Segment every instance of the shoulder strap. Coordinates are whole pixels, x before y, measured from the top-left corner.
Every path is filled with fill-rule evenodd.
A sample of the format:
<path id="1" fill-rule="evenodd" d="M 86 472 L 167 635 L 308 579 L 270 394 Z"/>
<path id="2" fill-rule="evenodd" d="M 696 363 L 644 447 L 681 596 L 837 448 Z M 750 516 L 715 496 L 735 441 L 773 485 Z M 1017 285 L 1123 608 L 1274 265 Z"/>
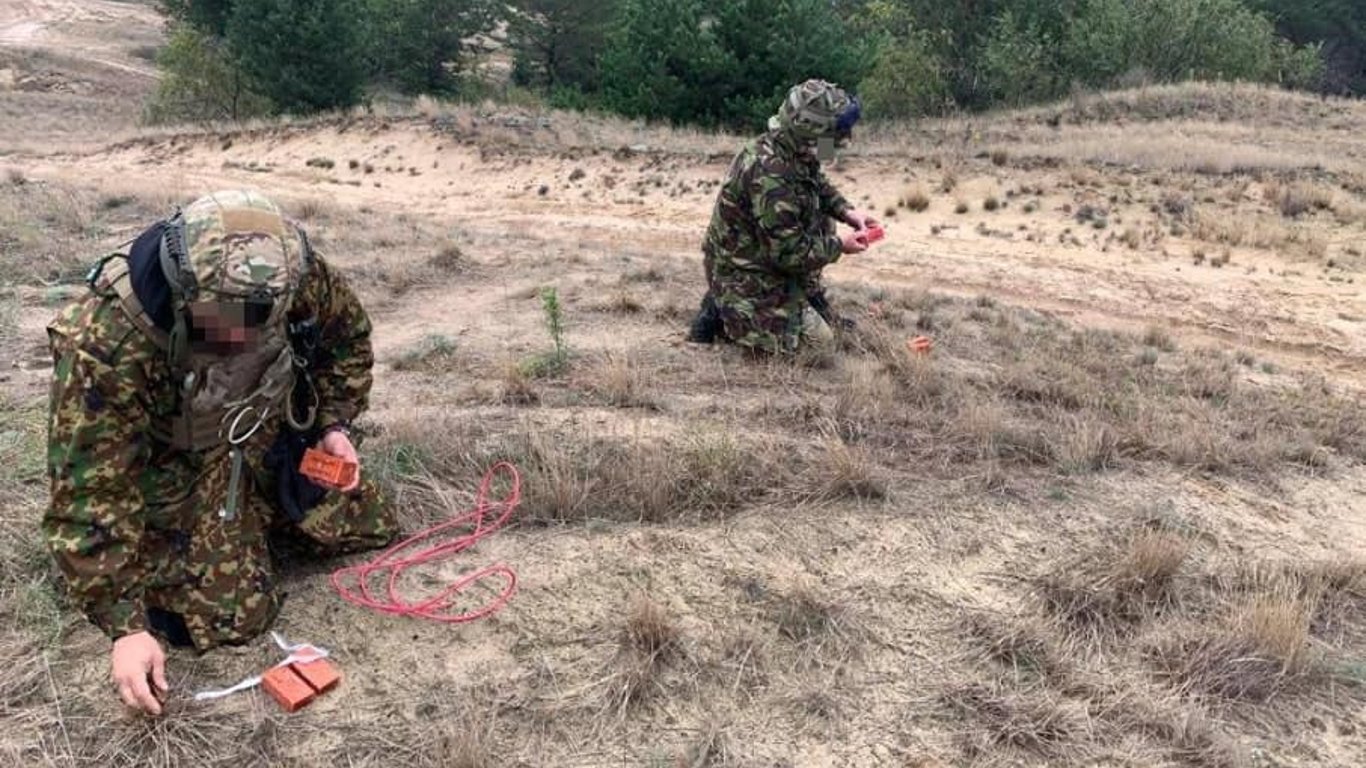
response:
<path id="1" fill-rule="evenodd" d="M 146 311 L 132 286 L 131 275 L 126 257 L 122 254 L 115 254 L 99 262 L 98 270 L 91 270 L 91 289 L 101 295 L 113 295 L 118 298 L 121 308 L 137 329 L 163 350 L 169 349 L 169 336 L 158 327 Z"/>

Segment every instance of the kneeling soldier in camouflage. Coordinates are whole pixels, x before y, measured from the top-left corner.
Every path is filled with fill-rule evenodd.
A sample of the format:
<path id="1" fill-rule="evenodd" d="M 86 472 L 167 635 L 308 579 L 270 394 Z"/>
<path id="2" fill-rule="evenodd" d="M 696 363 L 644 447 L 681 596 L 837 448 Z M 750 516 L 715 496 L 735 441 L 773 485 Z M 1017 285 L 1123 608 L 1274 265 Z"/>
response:
<path id="1" fill-rule="evenodd" d="M 809 80 L 792 88 L 777 114 L 770 119 L 769 130 L 744 148 L 733 162 L 719 194 L 703 246 L 708 291 L 687 338 L 706 344 L 719 337 L 758 352 L 785 353 L 804 345 L 827 346 L 835 339 L 829 325 L 839 321 L 828 305 L 821 277 L 823 269 L 844 254 L 863 252 L 867 248 L 866 229 L 876 224 L 872 217 L 854 209 L 834 188 L 821 169 L 821 162 L 833 158 L 835 148 L 847 142 L 860 115 L 860 103 L 840 88 L 822 80 Z M 846 223 L 856 230 L 839 237 L 835 234 L 834 221 Z"/>
<path id="2" fill-rule="evenodd" d="M 252 638 L 269 627 L 281 607 L 266 543 L 269 529 L 291 526 L 328 553 L 384 546 L 396 535 L 396 523 L 371 484 L 355 480 L 346 488 L 323 489 L 297 473 L 303 449 L 316 446 L 337 458 L 358 461 L 348 426 L 367 406 L 373 360 L 368 317 L 339 273 L 309 247 L 306 234 L 267 199 L 248 191 L 209 195 L 143 233 L 128 250 L 100 261 L 89 277 L 90 292 L 63 312 L 48 328 L 55 365 L 51 389 L 48 462 L 52 499 L 42 525 L 47 543 L 76 602 L 114 640 L 111 660 L 114 680 L 125 703 L 157 715 L 166 686 L 162 642 L 203 650 Z"/>

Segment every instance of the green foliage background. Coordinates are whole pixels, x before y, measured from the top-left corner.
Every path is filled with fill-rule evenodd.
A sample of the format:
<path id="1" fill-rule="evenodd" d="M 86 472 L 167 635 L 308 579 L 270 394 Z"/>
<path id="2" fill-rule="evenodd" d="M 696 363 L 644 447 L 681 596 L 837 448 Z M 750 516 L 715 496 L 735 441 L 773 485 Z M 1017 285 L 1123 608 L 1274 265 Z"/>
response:
<path id="1" fill-rule="evenodd" d="M 673 123 L 748 130 L 761 127 L 790 85 L 812 76 L 831 80 L 861 93 L 872 116 L 901 118 L 1033 103 L 1060 98 L 1074 90 L 1193 79 L 1250 81 L 1342 94 L 1361 94 L 1366 87 L 1366 4 L 1358 0 L 979 0 L 967 4 L 932 0 L 409 0 L 161 0 L 174 29 L 160 63 L 167 76 L 147 114 L 154 120 L 235 119 L 268 112 L 302 113 L 353 106 L 378 88 L 472 99 L 488 93 L 468 74 L 482 41 L 502 33 L 513 56 L 512 86 L 553 106 L 600 110 Z"/>

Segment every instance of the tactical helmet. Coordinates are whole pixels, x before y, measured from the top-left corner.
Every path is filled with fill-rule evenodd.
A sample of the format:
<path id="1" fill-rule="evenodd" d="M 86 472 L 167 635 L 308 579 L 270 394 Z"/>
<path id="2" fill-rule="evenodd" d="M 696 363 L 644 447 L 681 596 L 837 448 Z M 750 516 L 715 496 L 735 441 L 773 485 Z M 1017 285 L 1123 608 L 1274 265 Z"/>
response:
<path id="1" fill-rule="evenodd" d="M 284 317 L 289 302 L 283 300 L 297 288 L 309 257 L 307 240 L 301 229 L 289 222 L 272 201 L 252 191 L 223 191 L 197 199 L 168 223 L 162 249 L 162 266 L 174 293 L 183 302 L 214 302 L 243 303 L 255 310 L 245 313 L 259 324 L 280 322 Z"/>
<path id="2" fill-rule="evenodd" d="M 170 356 L 174 365 L 182 365 L 187 358 L 192 329 L 191 304 L 205 303 L 226 305 L 220 316 L 250 327 L 282 327 L 290 306 L 313 257 L 304 231 L 286 218 L 272 201 L 252 191 L 223 191 L 200 198 L 165 222 L 160 250 L 161 268 L 171 288 L 173 309 Z"/>
<path id="3" fill-rule="evenodd" d="M 788 130 L 803 142 L 813 143 L 823 138 L 832 139 L 841 144 L 850 137 L 854 125 L 861 117 L 861 105 L 857 98 L 849 95 L 842 88 L 820 79 L 810 79 L 790 89 L 777 114 L 770 119 L 769 128 Z"/>

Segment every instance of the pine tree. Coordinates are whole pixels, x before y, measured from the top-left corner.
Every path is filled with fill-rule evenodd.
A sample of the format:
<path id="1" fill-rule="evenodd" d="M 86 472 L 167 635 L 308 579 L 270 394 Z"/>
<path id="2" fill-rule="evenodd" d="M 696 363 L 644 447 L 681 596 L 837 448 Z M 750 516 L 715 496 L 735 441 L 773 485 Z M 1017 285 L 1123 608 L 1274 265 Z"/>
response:
<path id="1" fill-rule="evenodd" d="M 227 38 L 241 68 L 253 81 L 257 90 L 267 96 L 281 112 L 306 113 L 355 105 L 361 96 L 364 72 L 360 6 L 353 0 L 237 0 L 226 28 Z"/>

